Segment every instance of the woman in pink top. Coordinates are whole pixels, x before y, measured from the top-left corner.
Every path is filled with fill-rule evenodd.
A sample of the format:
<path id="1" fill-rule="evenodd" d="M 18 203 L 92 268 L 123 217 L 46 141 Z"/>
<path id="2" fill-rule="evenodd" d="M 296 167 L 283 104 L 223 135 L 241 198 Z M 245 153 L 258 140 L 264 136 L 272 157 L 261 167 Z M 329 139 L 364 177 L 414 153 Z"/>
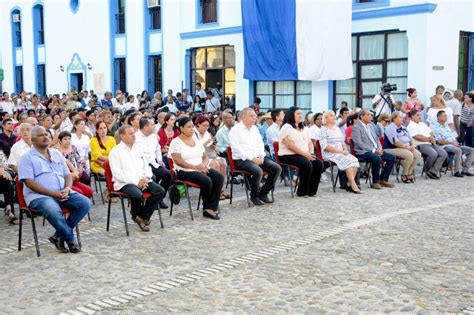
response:
<path id="1" fill-rule="evenodd" d="M 402 106 L 402 110 L 403 116 L 406 122 L 408 122 L 410 118 L 409 119 L 409 114 L 412 110 L 416 110 L 421 112 L 424 108 L 424 106 L 419 98 L 417 98 L 417 93 L 416 89 L 412 88 L 409 88 L 405 91 L 407 91 L 408 98 Z"/>
<path id="2" fill-rule="evenodd" d="M 297 107 L 290 107 L 285 115 L 284 121 L 280 130 L 279 145 L 279 150 L 278 155 L 281 162 L 299 167 L 299 183 L 297 191 L 297 196 L 315 196 L 317 192 L 322 172 L 324 171 L 324 167 L 323 162 L 314 157 L 312 154 L 314 150 L 312 142 L 308 133 L 303 124 L 302 111 Z"/>

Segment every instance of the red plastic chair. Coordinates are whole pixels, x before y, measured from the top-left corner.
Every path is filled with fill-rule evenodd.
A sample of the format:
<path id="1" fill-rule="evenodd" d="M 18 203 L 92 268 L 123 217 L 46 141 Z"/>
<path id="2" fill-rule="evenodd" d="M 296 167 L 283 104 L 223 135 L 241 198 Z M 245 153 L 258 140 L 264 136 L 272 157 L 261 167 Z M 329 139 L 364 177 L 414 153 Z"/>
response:
<path id="1" fill-rule="evenodd" d="M 231 179 L 230 178 L 231 187 L 230 200 L 230 204 L 232 204 L 233 196 L 233 181 L 236 176 L 241 175 L 243 176 L 244 180 L 244 185 L 248 206 L 249 207 L 251 207 L 249 193 L 250 187 L 250 183 L 248 179 L 251 175 L 252 174 L 246 171 L 237 169 L 235 165 L 235 161 L 233 160 L 231 147 L 228 147 L 226 150 L 228 160 L 228 164 L 230 169 L 230 173 Z M 262 176 L 267 176 L 269 172 L 263 171 Z M 273 189 L 272 191 L 272 200 L 273 198 Z"/>
<path id="2" fill-rule="evenodd" d="M 109 231 L 111 213 L 111 209 L 112 197 L 116 197 L 120 198 L 122 210 L 125 228 L 126 230 L 126 235 L 129 236 L 129 232 L 124 202 L 124 199 L 130 199 L 128 195 L 122 192 L 114 190 L 113 181 L 113 177 L 109 162 L 110 161 L 106 161 L 103 166 L 105 173 L 106 182 L 106 186 L 110 193 L 110 197 L 108 202 L 107 225 L 106 230 Z M 160 222 L 161 228 L 164 228 L 160 209 L 158 206 L 158 211 Z M 151 197 L 151 193 L 143 192 L 144 201 Z"/>
<path id="3" fill-rule="evenodd" d="M 337 166 L 334 162 L 330 161 L 326 161 L 323 159 L 321 146 L 319 140 L 315 140 L 314 143 L 315 150 L 316 152 L 316 156 L 324 162 L 325 162 L 329 163 L 330 167 L 331 175 L 331 180 L 332 184 L 333 192 L 336 192 L 336 188 L 339 177 L 339 171 L 337 172 L 335 176 L 334 175 L 334 167 Z"/>
<path id="4" fill-rule="evenodd" d="M 19 219 L 19 232 L 18 247 L 18 251 L 21 251 L 22 234 L 23 218 L 23 214 L 29 213 L 31 220 L 32 228 L 35 244 L 36 249 L 37 257 L 40 257 L 40 252 L 38 239 L 35 222 L 34 215 L 35 217 L 36 210 L 28 207 L 24 198 L 23 189 L 23 184 L 16 176 L 15 180 L 17 191 L 17 195 L 20 208 Z M 79 227 L 77 224 L 76 229 L 77 239 L 80 247 L 81 243 Z M 70 208 L 61 208 L 63 215 L 70 212 Z"/>
<path id="5" fill-rule="evenodd" d="M 355 152 L 354 143 L 352 139 L 349 142 L 350 150 L 351 154 L 357 158 L 360 164 L 364 163 L 365 165 L 366 163 L 366 168 L 367 174 L 366 183 L 372 184 L 372 180 L 371 169 L 372 164 L 371 162 L 366 160 L 363 158 L 357 157 Z M 383 164 L 383 161 L 381 161 L 381 164 Z"/>
<path id="6" fill-rule="evenodd" d="M 287 171 L 288 178 L 290 178 L 290 189 L 292 198 L 294 198 L 294 193 L 297 189 L 299 182 L 299 174 L 300 168 L 297 166 L 289 164 L 283 163 L 279 160 L 279 141 L 274 141 L 273 144 L 275 159 L 276 163 L 280 165 L 284 171 Z M 298 171 L 298 173 L 295 187 L 293 189 L 293 183 L 291 170 L 296 171 Z"/>
<path id="7" fill-rule="evenodd" d="M 191 220 L 194 220 L 190 198 L 189 193 L 189 188 L 195 188 L 200 190 L 201 188 L 200 186 L 194 183 L 187 181 L 179 180 L 174 169 L 174 163 L 170 156 L 168 156 L 168 160 L 170 169 L 172 174 L 172 177 L 175 183 L 176 184 L 180 184 L 184 185 L 185 189 L 185 193 L 188 203 L 189 210 L 190 212 Z M 197 210 L 199 210 L 201 198 L 201 192 L 199 193 Z M 170 212 L 170 216 L 172 215 L 174 203 L 172 201 L 171 203 Z"/>

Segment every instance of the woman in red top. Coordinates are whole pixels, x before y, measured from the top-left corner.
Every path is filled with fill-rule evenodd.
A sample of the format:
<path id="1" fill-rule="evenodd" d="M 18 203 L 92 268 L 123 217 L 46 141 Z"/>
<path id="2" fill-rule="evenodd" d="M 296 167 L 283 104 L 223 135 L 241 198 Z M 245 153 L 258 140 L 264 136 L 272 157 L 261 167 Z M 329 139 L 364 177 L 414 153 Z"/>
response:
<path id="1" fill-rule="evenodd" d="M 345 131 L 345 140 L 346 144 L 350 144 L 350 143 L 352 136 L 352 130 L 355 125 L 359 122 L 359 113 L 356 113 L 348 117 L 347 127 Z"/>
<path id="2" fill-rule="evenodd" d="M 166 157 L 169 149 L 169 146 L 172 140 L 180 135 L 180 131 L 175 127 L 176 117 L 173 113 L 169 113 L 164 117 L 164 122 L 160 129 L 159 128 L 158 134 L 159 142 L 164 159 L 163 158 L 164 163 L 168 166 Z"/>

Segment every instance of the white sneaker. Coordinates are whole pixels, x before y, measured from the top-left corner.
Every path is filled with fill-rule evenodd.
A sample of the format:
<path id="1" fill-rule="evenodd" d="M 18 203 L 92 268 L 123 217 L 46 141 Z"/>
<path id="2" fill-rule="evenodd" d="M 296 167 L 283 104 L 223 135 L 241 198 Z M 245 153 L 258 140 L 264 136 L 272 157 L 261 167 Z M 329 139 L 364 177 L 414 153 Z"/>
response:
<path id="1" fill-rule="evenodd" d="M 325 183 L 327 183 L 329 180 L 327 175 L 325 174 L 327 173 L 322 173 L 321 177 L 320 182 Z"/>

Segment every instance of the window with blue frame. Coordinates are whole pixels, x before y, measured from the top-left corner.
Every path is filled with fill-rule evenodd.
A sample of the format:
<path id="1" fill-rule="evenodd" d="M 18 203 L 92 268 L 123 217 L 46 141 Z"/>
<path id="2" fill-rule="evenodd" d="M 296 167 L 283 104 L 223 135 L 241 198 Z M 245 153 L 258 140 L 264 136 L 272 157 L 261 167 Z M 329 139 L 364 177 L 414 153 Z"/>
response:
<path id="1" fill-rule="evenodd" d="M 37 72 L 36 70 L 37 78 L 37 93 L 44 97 L 46 94 L 46 82 L 45 69 L 45 65 L 43 64 L 37 66 Z"/>
<path id="2" fill-rule="evenodd" d="M 21 93 L 19 92 L 23 90 L 23 67 L 21 66 L 16 66 L 15 69 L 15 93 Z"/>
<path id="3" fill-rule="evenodd" d="M 160 0 L 146 0 L 147 2 L 148 9 L 149 13 L 149 29 L 154 30 L 161 29 L 161 11 Z"/>
<path id="4" fill-rule="evenodd" d="M 19 10 L 16 10 L 12 12 L 12 20 L 13 38 L 14 36 L 13 40 L 14 46 L 18 48 L 22 47 L 22 41 L 21 22 L 21 14 Z"/>
<path id="5" fill-rule="evenodd" d="M 124 58 L 115 58 L 114 61 L 114 91 L 119 90 L 125 92 L 127 91 L 126 86 L 126 59 Z"/>
<path id="6" fill-rule="evenodd" d="M 161 55 L 154 55 L 148 57 L 148 91 L 150 95 L 153 95 L 154 93 L 159 91 L 162 92 L 162 62 Z"/>
<path id="7" fill-rule="evenodd" d="M 264 111 L 272 109 L 281 108 L 282 109 L 297 106 L 305 111 L 311 110 L 312 104 L 311 100 L 312 98 L 312 81 L 255 81 L 255 96 L 261 98 L 260 110 Z"/>
<path id="8" fill-rule="evenodd" d="M 459 44 L 458 71 L 458 89 L 464 91 L 468 91 L 474 89 L 474 33 L 460 31 L 460 36 Z"/>
<path id="9" fill-rule="evenodd" d="M 217 22 L 217 0 L 198 0 L 199 5 L 198 12 L 198 16 L 199 22 L 200 24 L 215 23 Z"/>
<path id="10" fill-rule="evenodd" d="M 125 0 L 114 0 L 117 1 L 117 9 L 115 14 L 116 28 L 116 34 L 124 34 L 126 30 L 125 25 Z"/>
<path id="11" fill-rule="evenodd" d="M 34 27 L 36 32 L 35 37 L 35 43 L 38 45 L 43 45 L 44 43 L 44 27 L 43 10 L 43 6 L 39 4 L 40 5 L 36 5 L 33 9 L 34 19 Z"/>

